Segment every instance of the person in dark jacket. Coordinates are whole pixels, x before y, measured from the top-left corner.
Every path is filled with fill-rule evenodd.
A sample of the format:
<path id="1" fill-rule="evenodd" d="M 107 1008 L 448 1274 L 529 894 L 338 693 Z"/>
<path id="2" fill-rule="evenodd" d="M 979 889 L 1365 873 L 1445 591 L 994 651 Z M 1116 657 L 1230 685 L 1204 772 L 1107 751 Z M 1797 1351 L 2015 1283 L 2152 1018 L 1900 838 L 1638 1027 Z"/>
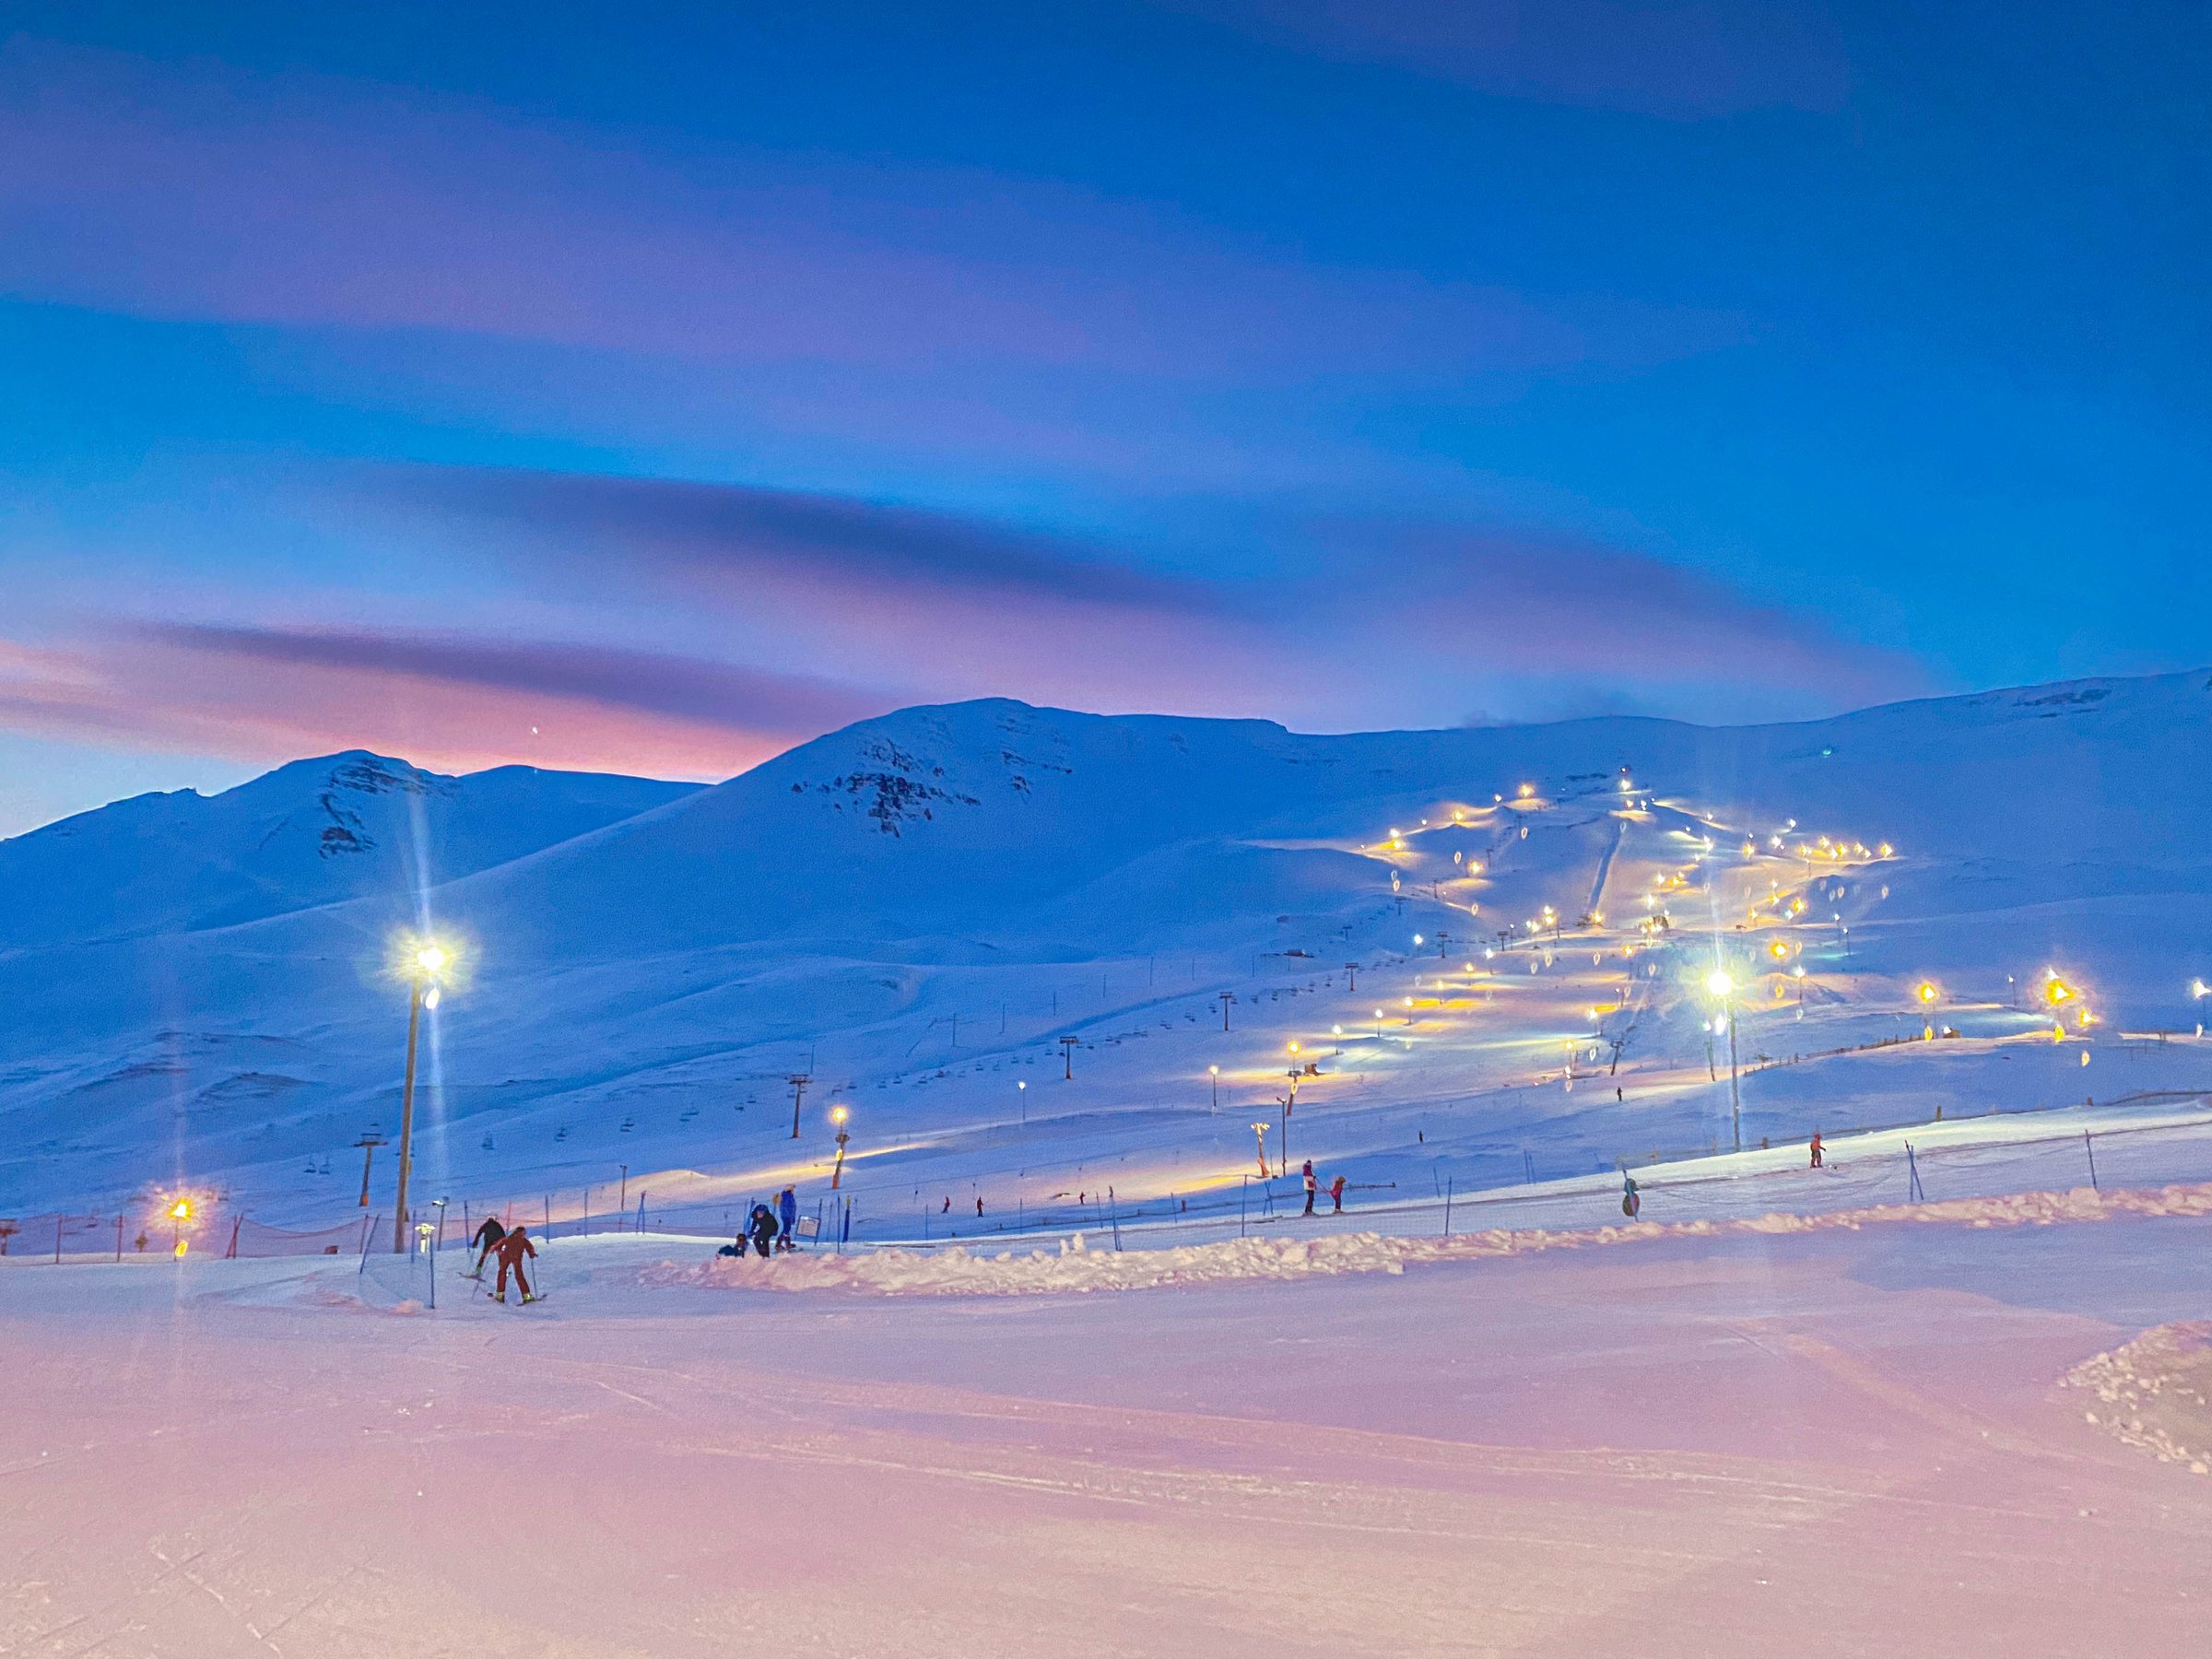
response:
<path id="1" fill-rule="evenodd" d="M 767 1205 L 757 1203 L 750 1212 L 748 1229 L 757 1253 L 762 1257 L 771 1256 L 777 1230 L 777 1222 L 773 1213 Z"/>
<path id="2" fill-rule="evenodd" d="M 780 1194 L 777 1206 L 780 1226 L 775 1246 L 780 1251 L 789 1251 L 795 1248 L 794 1231 L 797 1216 L 797 1206 L 794 1189 L 787 1185 Z"/>
<path id="3" fill-rule="evenodd" d="M 1309 1159 L 1304 1162 L 1302 1170 L 1302 1179 L 1305 1199 L 1303 1214 L 1309 1216 L 1314 1214 L 1318 1185 L 1317 1178 L 1312 1162 Z"/>
<path id="4" fill-rule="evenodd" d="M 504 1237 L 506 1230 L 495 1216 L 488 1216 L 477 1230 L 472 1241 L 479 1249 L 479 1255 L 471 1277 L 480 1279 L 487 1261 Z"/>

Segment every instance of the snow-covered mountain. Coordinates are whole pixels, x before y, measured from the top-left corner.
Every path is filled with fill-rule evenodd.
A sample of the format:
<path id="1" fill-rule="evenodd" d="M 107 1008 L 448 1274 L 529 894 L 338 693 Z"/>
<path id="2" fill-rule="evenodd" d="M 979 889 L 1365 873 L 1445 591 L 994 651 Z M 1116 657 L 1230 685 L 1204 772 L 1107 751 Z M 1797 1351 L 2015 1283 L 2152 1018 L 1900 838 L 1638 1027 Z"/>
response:
<path id="1" fill-rule="evenodd" d="M 1136 1185 L 1161 1161 L 1250 1159 L 1242 1116 L 1135 1127 L 1201 1098 L 1272 1101 L 1285 1043 L 1327 1044 L 1331 1069 L 1309 1087 L 1336 1156 L 1383 1171 L 1444 1148 L 1485 1171 L 1537 1146 L 1602 1164 L 1629 1144 L 1710 1140 L 1727 1091 L 1705 1062 L 1710 1014 L 1695 986 L 1721 960 L 1747 985 L 1747 1053 L 1826 1052 L 1902 1030 L 1909 986 L 1931 975 L 1969 1039 L 1883 1069 L 1776 1071 L 1747 1082 L 1747 1112 L 1777 1135 L 1871 1120 L 1949 1088 L 2065 1099 L 2077 1053 L 1994 1047 L 2034 1025 L 2020 987 L 2055 963 L 2094 993 L 2101 1025 L 2065 1035 L 2091 1043 L 2126 1024 L 2188 1027 L 2212 896 L 2212 679 L 2201 674 L 2089 682 L 1896 705 L 1818 723 L 1721 730 L 1640 718 L 1437 732 L 1306 736 L 1265 723 L 1085 715 L 996 700 L 905 711 L 822 737 L 712 789 L 512 772 L 448 782 L 359 756 L 290 767 L 228 796 L 127 802 L 0 846 L 0 1209 L 191 1173 L 306 1215 L 335 1199 L 326 1160 L 364 1129 L 393 1127 L 405 996 L 385 974 L 392 935 L 426 916 L 462 950 L 465 971 L 433 1024 L 430 1180 L 462 1193 L 559 1190 L 631 1168 L 808 1175 L 824 1136 L 791 1147 L 786 1075 L 807 1070 L 868 1129 L 863 1192 L 941 1179 L 1034 1184 L 1110 1154 Z M 1619 1100 L 1573 1094 L 1576 1064 L 1617 1042 Z M 1003 1125 L 1018 1112 L 1057 1125 L 1009 1152 Z"/>
<path id="2" fill-rule="evenodd" d="M 145 934 L 214 929 L 295 910 L 371 895 L 407 893 L 500 864 L 692 793 L 695 785 L 511 766 L 461 777 L 441 776 L 385 757 L 357 751 L 291 763 L 213 797 L 184 791 L 135 796 L 0 842 L 0 951 Z"/>

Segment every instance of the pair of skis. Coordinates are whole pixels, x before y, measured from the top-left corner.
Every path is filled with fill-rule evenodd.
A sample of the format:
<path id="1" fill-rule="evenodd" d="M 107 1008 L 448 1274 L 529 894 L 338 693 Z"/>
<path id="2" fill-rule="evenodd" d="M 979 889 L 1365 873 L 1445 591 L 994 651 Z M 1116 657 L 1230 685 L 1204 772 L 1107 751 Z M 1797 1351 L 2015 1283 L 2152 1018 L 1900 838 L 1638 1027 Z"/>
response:
<path id="1" fill-rule="evenodd" d="M 490 1300 L 505 1303 L 504 1294 L 494 1295 L 482 1289 L 483 1275 L 481 1271 L 465 1273 L 461 1276 L 473 1281 L 478 1288 L 471 1294 L 484 1294 Z M 536 1291 L 522 1293 L 521 1305 L 528 1305 L 545 1300 L 546 1292 L 542 1288 Z"/>

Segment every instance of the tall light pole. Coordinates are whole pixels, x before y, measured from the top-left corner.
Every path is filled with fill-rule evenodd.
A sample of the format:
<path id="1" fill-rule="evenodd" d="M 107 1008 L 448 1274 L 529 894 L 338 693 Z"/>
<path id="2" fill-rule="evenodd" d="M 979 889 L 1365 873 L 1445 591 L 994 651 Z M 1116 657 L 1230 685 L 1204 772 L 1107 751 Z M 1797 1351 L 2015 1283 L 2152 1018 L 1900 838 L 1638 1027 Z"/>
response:
<path id="1" fill-rule="evenodd" d="M 1018 1080 L 1018 1099 L 1019 1102 L 1021 1124 L 1026 1126 L 1026 1095 L 1027 1084 L 1026 1080 Z"/>
<path id="2" fill-rule="evenodd" d="M 1916 987 L 1915 994 L 1922 1006 L 1924 1012 L 1924 1040 L 1933 1040 L 1936 1034 L 1933 1023 L 1933 1008 L 1939 994 L 1937 987 L 1933 982 L 1924 982 Z"/>
<path id="3" fill-rule="evenodd" d="M 1209 1065 L 1209 1077 L 1211 1084 L 1211 1103 L 1209 1111 L 1218 1112 L 1218 1079 L 1220 1068 L 1218 1064 Z"/>
<path id="4" fill-rule="evenodd" d="M 1740 1152 L 1742 1148 L 1739 1087 L 1735 1033 L 1735 1012 L 1733 1000 L 1734 981 L 1724 970 L 1716 969 L 1706 977 L 1705 984 L 1708 991 L 1724 1005 L 1727 1023 L 1731 1087 L 1732 1135 L 1734 1150 Z"/>
<path id="5" fill-rule="evenodd" d="M 845 1106 L 840 1105 L 833 1108 L 830 1113 L 831 1120 L 837 1126 L 836 1141 L 837 1152 L 832 1179 L 832 1191 L 839 1190 L 841 1179 L 841 1171 L 849 1134 L 845 1126 L 849 1112 Z"/>
<path id="6" fill-rule="evenodd" d="M 1265 1121 L 1256 1121 L 1252 1125 L 1255 1134 L 1257 1153 L 1262 1181 L 1269 1180 L 1269 1170 L 1265 1149 L 1265 1136 L 1270 1125 Z"/>
<path id="7" fill-rule="evenodd" d="M 397 1182 L 393 1253 L 406 1253 L 408 1238 L 408 1194 L 412 1160 L 412 1125 L 418 1033 L 421 1013 L 426 1006 L 435 1009 L 439 996 L 439 977 L 451 963 L 451 955 L 442 946 L 429 943 L 418 946 L 407 959 L 406 971 L 410 985 L 410 1002 L 403 1088 L 402 1120 L 397 1159 Z"/>

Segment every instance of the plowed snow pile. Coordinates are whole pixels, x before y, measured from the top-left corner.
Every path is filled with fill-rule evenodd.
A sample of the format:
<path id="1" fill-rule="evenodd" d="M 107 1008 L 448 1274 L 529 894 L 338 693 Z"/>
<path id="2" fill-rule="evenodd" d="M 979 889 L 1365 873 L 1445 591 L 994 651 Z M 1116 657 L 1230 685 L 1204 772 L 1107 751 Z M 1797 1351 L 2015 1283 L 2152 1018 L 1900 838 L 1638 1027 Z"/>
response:
<path id="1" fill-rule="evenodd" d="M 2064 1385 L 2090 1391 L 2100 1404 L 2084 1411 L 2088 1421 L 2107 1430 L 2124 1443 L 2149 1452 L 2162 1462 L 2185 1464 L 2194 1475 L 2212 1473 L 2212 1322 L 2185 1322 L 2154 1327 L 2123 1347 L 2083 1362 L 2068 1374 Z"/>
<path id="2" fill-rule="evenodd" d="M 1201 1245 L 1113 1252 L 1090 1250 L 1081 1234 L 1065 1243 L 1033 1250 L 889 1249 L 856 1253 L 715 1259 L 693 1265 L 666 1261 L 640 1270 L 644 1284 L 795 1291 L 838 1289 L 885 1295 L 1007 1295 L 1137 1289 L 1218 1282 L 1361 1273 L 1403 1273 L 1406 1265 L 1470 1260 L 1679 1237 L 1790 1233 L 1910 1223 L 1987 1227 L 2097 1221 L 2122 1216 L 2188 1217 L 2212 1215 L 2212 1182 L 2139 1191 L 2033 1193 L 1999 1197 L 1881 1206 L 1810 1216 L 1778 1214 L 1732 1221 L 1641 1222 L 1577 1230 L 1492 1230 L 1454 1238 L 1412 1239 L 1363 1232 L 1301 1239 L 1242 1240 Z"/>

